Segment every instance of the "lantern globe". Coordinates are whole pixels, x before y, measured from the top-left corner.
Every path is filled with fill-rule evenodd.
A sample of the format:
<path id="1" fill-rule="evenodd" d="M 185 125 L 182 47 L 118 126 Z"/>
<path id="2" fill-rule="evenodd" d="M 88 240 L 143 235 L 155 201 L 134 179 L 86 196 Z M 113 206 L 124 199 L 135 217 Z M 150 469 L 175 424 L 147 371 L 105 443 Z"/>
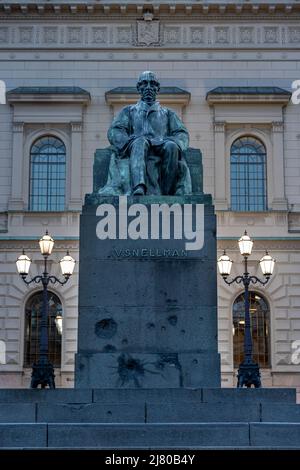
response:
<path id="1" fill-rule="evenodd" d="M 246 231 L 245 231 L 244 235 L 242 235 L 238 242 L 241 255 L 244 256 L 250 256 L 252 251 L 253 243 L 253 242 L 249 236 Z"/>
<path id="2" fill-rule="evenodd" d="M 266 254 L 259 260 L 260 265 L 263 275 L 268 277 L 272 275 L 274 270 L 275 262 L 274 258 L 268 254 L 268 252 L 266 252 Z"/>
<path id="3" fill-rule="evenodd" d="M 31 259 L 26 255 L 24 251 L 23 250 L 23 254 L 19 256 L 16 262 L 17 270 L 20 275 L 27 275 L 29 272 L 30 267 L 31 263 Z"/>
<path id="4" fill-rule="evenodd" d="M 73 257 L 69 255 L 69 252 L 67 252 L 67 254 L 60 260 L 60 264 L 62 275 L 66 277 L 70 277 L 73 273 L 76 261 L 75 261 Z"/>
<path id="5" fill-rule="evenodd" d="M 223 255 L 220 256 L 217 262 L 219 271 L 222 276 L 225 277 L 229 276 L 230 274 L 233 262 L 226 253 L 225 250 L 224 251 Z"/>
<path id="6" fill-rule="evenodd" d="M 48 231 L 46 231 L 45 235 L 39 240 L 39 244 L 41 253 L 42 255 L 47 256 L 51 255 L 54 245 L 54 241 L 52 237 L 48 234 Z"/>

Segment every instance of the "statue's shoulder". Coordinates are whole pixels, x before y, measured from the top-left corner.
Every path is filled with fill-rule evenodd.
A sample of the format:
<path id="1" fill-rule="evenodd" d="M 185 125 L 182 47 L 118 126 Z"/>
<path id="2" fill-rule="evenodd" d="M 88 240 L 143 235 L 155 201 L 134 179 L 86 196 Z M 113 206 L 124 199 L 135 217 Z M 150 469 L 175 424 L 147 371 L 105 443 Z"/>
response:
<path id="1" fill-rule="evenodd" d="M 128 105 L 124 107 L 123 107 L 120 112 L 121 113 L 130 113 L 132 106 L 133 105 Z"/>
<path id="2" fill-rule="evenodd" d="M 129 116 L 135 111 L 138 110 L 139 106 L 139 103 L 135 103 L 135 104 L 128 105 L 123 108 L 121 108 L 123 109 L 119 112 L 126 115 Z"/>
<path id="3" fill-rule="evenodd" d="M 175 111 L 174 111 L 171 109 L 167 107 L 163 106 L 160 104 L 159 104 L 161 112 L 162 112 L 169 115 L 176 115 Z"/>

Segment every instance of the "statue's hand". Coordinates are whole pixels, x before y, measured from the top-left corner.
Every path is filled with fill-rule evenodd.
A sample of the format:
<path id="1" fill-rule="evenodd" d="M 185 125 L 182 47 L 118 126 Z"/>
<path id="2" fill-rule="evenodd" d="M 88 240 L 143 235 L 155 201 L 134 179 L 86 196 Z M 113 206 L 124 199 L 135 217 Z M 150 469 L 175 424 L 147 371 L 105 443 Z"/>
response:
<path id="1" fill-rule="evenodd" d="M 150 139 L 150 142 L 153 147 L 155 147 L 163 145 L 164 141 L 162 138 L 154 138 Z"/>

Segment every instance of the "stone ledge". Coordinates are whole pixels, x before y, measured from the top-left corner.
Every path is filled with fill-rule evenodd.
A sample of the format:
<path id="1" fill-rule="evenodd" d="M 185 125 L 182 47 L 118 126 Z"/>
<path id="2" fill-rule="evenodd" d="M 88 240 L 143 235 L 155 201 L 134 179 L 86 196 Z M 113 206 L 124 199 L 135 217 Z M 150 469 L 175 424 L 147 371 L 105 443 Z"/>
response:
<path id="1" fill-rule="evenodd" d="M 300 449 L 300 423 L 250 423 L 250 444 L 254 446 L 259 446 L 263 448 L 271 446 L 286 447 L 295 448 Z"/>
<path id="2" fill-rule="evenodd" d="M 62 424 L 52 424 L 48 425 L 48 446 L 58 448 L 100 448 L 98 449 L 121 448 L 187 448 L 203 446 L 249 446 L 249 425 L 245 423 L 212 423 L 210 424 L 202 423 L 200 424 L 155 424 L 149 425 L 143 424 L 139 425 L 135 424 L 130 425 L 122 424 L 109 425 L 89 424 L 84 425 L 80 424 L 72 424 L 68 425 Z"/>
<path id="3" fill-rule="evenodd" d="M 46 448 L 48 443 L 47 442 L 47 424 L 19 424 L 0 424 L 0 449 L 11 448 Z"/>
<path id="4" fill-rule="evenodd" d="M 141 98 L 135 87 L 117 87 L 105 93 L 106 103 L 110 105 L 121 104 L 134 104 Z M 163 104 L 175 104 L 186 105 L 190 102 L 191 95 L 190 93 L 180 88 L 176 87 L 161 87 L 158 96 L 158 100 Z"/>
<path id="5" fill-rule="evenodd" d="M 37 390 L 29 389 L 0 389 L 0 403 L 73 403 L 92 403 L 93 392 L 92 389 L 87 390 L 81 389 L 73 389 L 67 388 L 65 389 L 58 389 L 54 390 L 46 389 L 35 389 Z"/>
<path id="6" fill-rule="evenodd" d="M 0 389 L 0 403 L 29 403 L 81 404 L 100 403 L 104 404 L 121 403 L 144 403 L 146 402 L 154 404 L 176 403 L 180 400 L 195 404 L 204 403 L 245 403 L 249 404 L 254 403 L 280 403 L 288 405 L 296 403 L 296 388 L 263 388 L 259 389 L 235 388 L 166 388 L 161 389 L 153 388 L 126 388 L 112 389 L 106 388 L 82 389 L 60 388 L 55 390 L 45 389 Z"/>
<path id="7" fill-rule="evenodd" d="M 63 87 L 45 86 L 28 87 L 24 86 L 8 91 L 6 95 L 7 97 L 7 103 L 11 104 L 32 102 L 37 103 L 74 103 L 89 104 L 91 100 L 90 93 L 80 87 L 66 86 Z"/>
<path id="8" fill-rule="evenodd" d="M 206 94 L 206 99 L 209 104 L 232 103 L 276 103 L 287 104 L 290 100 L 291 92 L 278 87 L 217 87 Z"/>

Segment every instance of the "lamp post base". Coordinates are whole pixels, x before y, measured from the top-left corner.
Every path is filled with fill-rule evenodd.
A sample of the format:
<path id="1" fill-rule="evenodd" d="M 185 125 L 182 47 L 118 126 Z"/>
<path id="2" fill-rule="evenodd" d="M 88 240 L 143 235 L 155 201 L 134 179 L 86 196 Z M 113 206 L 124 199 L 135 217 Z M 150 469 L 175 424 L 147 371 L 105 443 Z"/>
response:
<path id="1" fill-rule="evenodd" d="M 241 387 L 245 386 L 245 387 L 249 388 L 253 385 L 256 388 L 260 388 L 261 386 L 260 374 L 259 365 L 251 360 L 252 361 L 245 361 L 240 364 L 238 371 L 238 378 L 237 387 Z"/>
<path id="2" fill-rule="evenodd" d="M 41 385 L 42 390 L 48 386 L 51 389 L 55 389 L 55 382 L 54 378 L 55 378 L 53 365 L 47 361 L 47 362 L 40 362 L 33 364 L 32 370 L 31 383 L 30 387 L 34 389 Z"/>

